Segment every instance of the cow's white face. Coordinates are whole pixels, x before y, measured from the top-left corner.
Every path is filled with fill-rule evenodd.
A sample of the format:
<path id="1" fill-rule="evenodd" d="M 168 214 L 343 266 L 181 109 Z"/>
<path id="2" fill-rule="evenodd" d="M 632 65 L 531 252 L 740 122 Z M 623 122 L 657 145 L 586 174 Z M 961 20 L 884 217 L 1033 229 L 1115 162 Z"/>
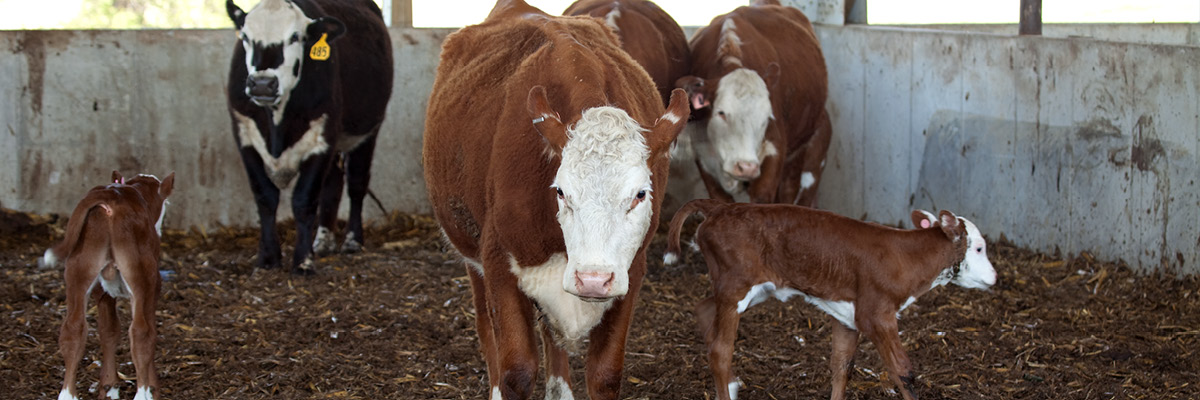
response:
<path id="1" fill-rule="evenodd" d="M 644 129 L 623 110 L 612 107 L 596 107 L 584 111 L 581 118 L 568 132 L 568 140 L 561 153 L 561 163 L 551 189 L 556 191 L 558 207 L 557 219 L 563 233 L 568 259 L 562 282 L 564 290 L 581 298 L 599 300 L 626 295 L 629 285 L 629 269 L 643 242 L 651 222 L 652 212 L 652 182 L 648 162 L 651 152 L 643 135 Z"/>
<path id="2" fill-rule="evenodd" d="M 987 255 L 986 243 L 977 227 L 967 219 L 959 217 L 959 221 L 965 225 L 967 236 L 968 246 L 965 257 L 960 265 L 958 275 L 954 278 L 953 283 L 966 288 L 986 289 L 996 283 L 997 274 Z"/>
<path id="3" fill-rule="evenodd" d="M 767 86 L 761 76 L 752 70 L 744 68 L 739 68 L 721 78 L 712 106 L 712 115 L 707 125 L 708 138 L 718 158 L 719 163 L 709 163 L 713 166 L 720 165 L 720 171 L 709 170 L 710 174 L 719 176 L 721 182 L 733 183 L 752 180 L 760 176 L 762 160 L 777 153 L 773 144 L 765 141 L 767 125 L 773 115 Z"/>
<path id="4" fill-rule="evenodd" d="M 247 78 L 245 92 L 256 105 L 263 106 L 277 106 L 286 102 L 291 92 L 299 82 L 300 74 L 306 51 L 307 27 L 315 21 L 307 17 L 295 4 L 282 0 L 263 0 L 246 15 L 239 34 L 246 57 Z"/>

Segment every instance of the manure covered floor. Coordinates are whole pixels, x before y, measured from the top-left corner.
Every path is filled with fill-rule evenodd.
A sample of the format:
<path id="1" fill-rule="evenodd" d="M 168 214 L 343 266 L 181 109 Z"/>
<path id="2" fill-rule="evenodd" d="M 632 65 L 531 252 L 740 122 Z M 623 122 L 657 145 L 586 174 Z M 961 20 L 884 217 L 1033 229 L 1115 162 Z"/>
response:
<path id="1" fill-rule="evenodd" d="M 320 258 L 317 275 L 306 277 L 252 267 L 258 230 L 229 228 L 165 232 L 162 267 L 166 279 L 158 309 L 158 364 L 162 399 L 479 399 L 488 395 L 486 369 L 478 350 L 469 283 L 463 266 L 446 253 L 434 222 L 429 217 L 395 214 L 368 227 L 366 253 Z M 924 399 L 1200 399 L 1200 279 L 1138 274 L 1119 264 L 1097 262 L 1085 254 L 1068 260 L 1019 249 L 991 238 L 990 256 L 1000 275 L 999 283 L 988 292 L 948 286 L 935 290 L 901 313 L 902 338 L 918 376 L 918 394 Z M 62 220 L 3 210 L 0 219 L 0 378 L 7 399 L 55 399 L 60 389 L 64 364 L 57 352 L 57 334 L 64 310 L 61 269 L 39 270 L 35 259 L 62 234 Z M 690 253 L 681 265 L 664 267 L 661 263 L 665 235 L 660 232 L 650 251 L 650 269 L 641 292 L 628 342 L 622 399 L 706 399 L 714 397 L 702 340 L 696 333 L 692 308 L 710 289 L 702 256 Z M 743 399 L 827 399 L 830 318 L 800 300 L 784 303 L 772 300 L 747 311 L 740 326 L 734 361 Z M 874 346 L 864 340 L 858 351 L 848 393 L 850 399 L 896 398 Z M 88 350 L 78 382 L 86 398 L 96 398 L 98 348 L 93 310 L 89 312 Z M 120 374 L 132 379 L 127 339 L 123 338 L 118 355 Z M 581 359 L 574 358 L 576 398 L 585 398 Z M 122 398 L 132 398 L 136 388 L 129 382 L 121 384 Z M 117 302 L 127 328 L 127 301 Z M 540 383 L 533 397 L 543 397 Z"/>

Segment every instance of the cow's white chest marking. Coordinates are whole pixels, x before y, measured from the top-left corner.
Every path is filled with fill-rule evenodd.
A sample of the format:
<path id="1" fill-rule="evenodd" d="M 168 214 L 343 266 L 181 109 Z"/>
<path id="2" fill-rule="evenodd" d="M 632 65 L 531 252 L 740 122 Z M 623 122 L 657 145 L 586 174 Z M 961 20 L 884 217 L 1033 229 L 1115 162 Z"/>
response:
<path id="1" fill-rule="evenodd" d="M 327 151 L 330 147 L 323 136 L 328 115 L 324 114 L 320 117 L 311 121 L 309 127 L 300 140 L 290 146 L 277 158 L 272 156 L 267 147 L 262 133 L 252 119 L 236 111 L 232 111 L 238 122 L 238 134 L 242 147 L 251 147 L 258 153 L 266 168 L 269 177 L 276 186 L 281 189 L 288 187 L 298 173 L 299 164 L 312 156 L 321 154 Z"/>
<path id="2" fill-rule="evenodd" d="M 547 262 L 541 265 L 521 267 L 510 255 L 511 272 L 518 278 L 519 289 L 537 303 L 545 314 L 551 325 L 567 343 L 558 343 L 561 348 L 570 349 L 587 335 L 600 321 L 605 313 L 614 303 L 612 299 L 601 302 L 587 302 L 563 290 L 563 275 L 567 267 L 567 260 L 564 253 L 558 253 L 551 256 Z"/>

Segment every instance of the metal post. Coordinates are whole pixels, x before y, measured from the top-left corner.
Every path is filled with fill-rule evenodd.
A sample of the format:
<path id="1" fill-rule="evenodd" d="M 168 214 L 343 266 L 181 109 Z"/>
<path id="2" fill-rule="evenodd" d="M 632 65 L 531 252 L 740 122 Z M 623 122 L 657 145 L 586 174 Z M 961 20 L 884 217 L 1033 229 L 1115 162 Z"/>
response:
<path id="1" fill-rule="evenodd" d="M 1021 0 L 1021 9 L 1019 27 L 1019 35 L 1042 35 L 1042 0 Z"/>
<path id="2" fill-rule="evenodd" d="M 391 10 L 391 28 L 413 28 L 413 19 L 412 0 L 390 0 Z"/>

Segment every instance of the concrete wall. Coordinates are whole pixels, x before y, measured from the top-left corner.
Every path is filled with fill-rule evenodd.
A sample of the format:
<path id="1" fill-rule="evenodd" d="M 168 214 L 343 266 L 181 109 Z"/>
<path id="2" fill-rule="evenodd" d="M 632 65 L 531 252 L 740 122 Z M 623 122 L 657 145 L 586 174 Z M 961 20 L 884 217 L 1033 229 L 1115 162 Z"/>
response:
<path id="1" fill-rule="evenodd" d="M 1195 46 L 1200 45 L 1200 24 L 1194 23 L 1125 24 L 1119 23 L 1047 23 L 1042 26 L 1042 36 L 1052 38 L 1088 38 L 1107 41 L 1152 44 L 1187 45 Z M 952 24 L 948 25 L 915 25 L 903 26 L 904 28 L 1001 34 L 1012 35 L 1018 32 L 1018 24 Z"/>
<path id="2" fill-rule="evenodd" d="M 1104 42 L 1081 38 L 1060 39 L 856 26 L 818 28 L 830 72 L 830 107 L 835 133 L 819 204 L 851 216 L 892 223 L 906 221 L 911 207 L 949 209 L 971 218 L 991 238 L 1006 237 L 1017 245 L 1044 251 L 1071 254 L 1087 251 L 1103 259 L 1122 259 L 1135 266 L 1197 273 L 1200 250 L 1200 159 L 1200 77 L 1193 68 L 1200 63 L 1199 47 Z"/>
<path id="3" fill-rule="evenodd" d="M 127 174 L 141 172 L 162 176 L 174 170 L 177 174 L 176 188 L 165 224 L 175 227 L 221 224 L 250 225 L 258 223 L 253 198 L 233 140 L 225 100 L 225 84 L 235 36 L 232 30 L 148 30 L 140 31 L 0 31 L 0 130 L 0 206 L 43 213 L 69 213 L 82 194 L 93 185 L 104 183 L 114 168 Z M 394 92 L 378 144 L 371 187 L 388 210 L 428 212 L 420 163 L 421 136 L 425 106 L 435 73 L 441 41 L 452 30 L 391 30 L 396 67 Z M 365 218 L 376 218 L 382 214 L 369 201 Z M 282 200 L 281 218 L 290 217 L 290 200 Z"/>
<path id="4" fill-rule="evenodd" d="M 819 205 L 847 215 L 890 223 L 903 222 L 912 207 L 949 209 L 973 219 L 992 239 L 1003 236 L 1021 246 L 1070 254 L 1087 251 L 1102 259 L 1123 259 L 1136 266 L 1200 273 L 1200 191 L 1197 187 L 1200 120 L 1200 47 L 1103 42 L 1082 38 L 1062 39 L 863 26 L 818 26 L 830 72 L 830 106 L 836 130 Z M 228 30 L 193 31 L 57 31 L 0 32 L 0 146 L 0 206 L 26 211 L 67 213 L 87 187 L 104 182 L 112 169 L 161 174 L 178 172 L 178 191 L 168 212 L 167 226 L 257 224 L 252 198 L 232 140 L 224 98 L 224 83 L 234 34 Z M 376 158 L 372 188 L 389 210 L 428 213 L 420 162 L 420 143 L 426 101 L 433 79 L 441 41 L 451 30 L 400 29 L 391 31 L 397 61 L 396 86 Z M 380 216 L 375 206 L 367 206 L 367 219 Z"/>

